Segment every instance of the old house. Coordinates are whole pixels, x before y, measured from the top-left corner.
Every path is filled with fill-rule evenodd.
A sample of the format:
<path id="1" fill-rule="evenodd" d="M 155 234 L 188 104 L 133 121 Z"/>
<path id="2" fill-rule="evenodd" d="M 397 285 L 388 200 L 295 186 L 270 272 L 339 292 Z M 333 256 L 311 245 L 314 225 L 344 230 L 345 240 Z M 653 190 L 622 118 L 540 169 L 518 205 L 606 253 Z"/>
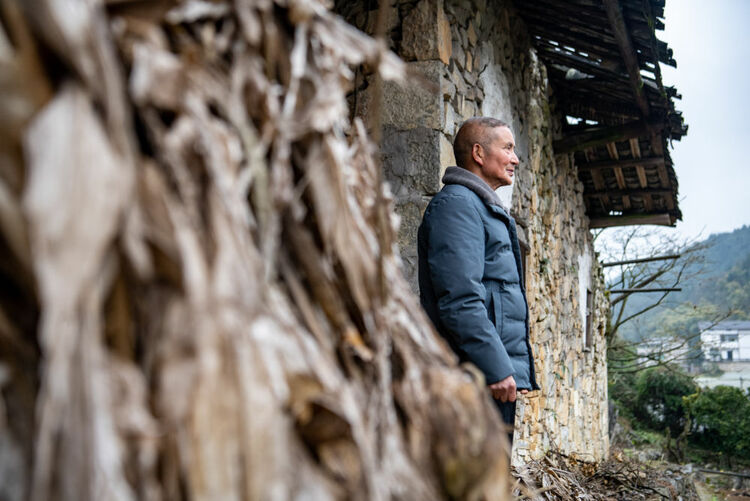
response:
<path id="1" fill-rule="evenodd" d="M 741 361 L 750 363 L 750 321 L 723 321 L 718 323 L 704 322 L 699 323 L 700 337 L 704 359 L 708 361 L 721 362 Z"/>
<path id="2" fill-rule="evenodd" d="M 478 115 L 499 117 L 512 125 L 521 161 L 513 187 L 501 188 L 500 195 L 510 202 L 522 236 L 531 314 L 531 336 L 542 390 L 523 400 L 518 409 L 514 462 L 522 462 L 552 449 L 588 460 L 599 460 L 609 452 L 605 329 L 608 304 L 589 229 L 632 224 L 673 225 L 681 216 L 677 201 L 677 182 L 666 143 L 680 138 L 688 131 L 674 105 L 675 90 L 662 85 L 659 63 L 675 65 L 671 51 L 654 33 L 663 27 L 664 0 L 543 0 L 531 2 L 504 0 L 402 0 L 378 3 L 374 1 L 335 1 L 335 10 L 354 26 L 375 35 L 379 26 L 394 51 L 407 62 L 411 76 L 409 85 L 384 84 L 381 102 L 366 68 L 361 69 L 349 101 L 354 114 L 365 117 L 377 112 L 382 128 L 383 162 L 401 220 L 399 242 L 406 275 L 416 284 L 416 230 L 427 202 L 440 188 L 442 171 L 455 162 L 451 145 L 458 127 L 467 118 Z"/>

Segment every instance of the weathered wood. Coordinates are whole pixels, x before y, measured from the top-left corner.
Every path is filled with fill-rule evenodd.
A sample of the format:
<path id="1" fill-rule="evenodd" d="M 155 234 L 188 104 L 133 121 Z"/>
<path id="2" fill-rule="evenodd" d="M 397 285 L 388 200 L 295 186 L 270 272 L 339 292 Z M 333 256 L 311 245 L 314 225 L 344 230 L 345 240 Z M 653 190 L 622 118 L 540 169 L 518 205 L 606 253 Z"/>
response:
<path id="1" fill-rule="evenodd" d="M 659 214 L 633 215 L 594 217 L 590 219 L 590 228 L 602 228 L 637 225 L 645 225 L 649 224 L 653 225 L 670 226 L 674 225 L 670 213 L 661 213 Z"/>
<path id="2" fill-rule="evenodd" d="M 592 193 L 586 193 L 585 196 L 603 196 L 608 194 L 608 192 L 604 191 L 606 186 L 601 171 L 595 170 L 591 172 L 592 180 L 596 191 L 598 192 Z"/>
<path id="3" fill-rule="evenodd" d="M 649 131 L 649 127 L 659 127 L 660 125 L 656 123 L 649 124 L 643 120 L 639 120 L 621 125 L 609 127 L 598 127 L 568 135 L 562 139 L 554 142 L 553 146 L 555 153 L 560 154 L 581 150 L 586 147 L 599 146 L 614 141 L 620 141 L 645 135 Z"/>
<path id="4" fill-rule="evenodd" d="M 619 160 L 619 155 L 616 144 L 614 142 L 610 142 L 606 144 L 606 147 L 609 155 L 611 159 L 615 160 Z"/>
<path id="5" fill-rule="evenodd" d="M 630 138 L 629 141 L 630 146 L 631 154 L 633 158 L 641 158 L 641 154 L 640 145 L 638 138 Z"/>
<path id="6" fill-rule="evenodd" d="M 636 193 L 641 196 L 643 202 L 644 208 L 646 212 L 652 212 L 653 208 L 653 203 L 652 194 L 664 195 L 664 192 L 657 192 L 653 193 L 649 190 L 648 192 L 640 189 L 641 193 Z M 667 192 L 667 196 L 671 195 L 671 192 Z M 630 194 L 633 195 L 632 191 Z"/>
<path id="7" fill-rule="evenodd" d="M 634 47 L 627 28 L 624 21 L 621 8 L 618 0 L 603 0 L 605 8 L 622 56 L 630 78 L 631 88 L 643 117 L 647 119 L 650 115 L 650 107 L 645 95 L 643 88 L 643 81 L 640 72 L 640 68 Z"/>
<path id="8" fill-rule="evenodd" d="M 609 190 L 589 192 L 584 193 L 584 197 L 600 197 L 606 195 L 614 197 L 619 197 L 624 195 L 649 197 L 653 195 L 664 196 L 672 195 L 671 189 L 653 188 L 644 188 L 642 189 Z"/>
<path id="9" fill-rule="evenodd" d="M 603 177 L 600 171 L 592 171 L 591 173 L 594 186 L 597 191 L 596 199 L 597 197 L 601 202 L 604 207 L 609 207 L 611 203 L 609 197 L 609 193 L 605 189 L 606 185 L 604 181 Z M 583 193 L 585 197 L 590 198 L 587 193 Z"/>
<path id="10" fill-rule="evenodd" d="M 577 93 L 566 89 L 562 89 L 558 84 L 556 94 L 561 101 L 560 106 L 561 112 L 567 115 L 604 123 L 625 119 L 628 121 L 639 119 L 639 110 L 635 107 L 617 101 L 601 99 L 602 98 Z"/>
<path id="11" fill-rule="evenodd" d="M 632 206 L 631 201 L 629 195 L 625 194 L 623 194 L 621 198 L 622 201 L 623 211 L 628 211 Z"/>
<path id="12" fill-rule="evenodd" d="M 666 166 L 662 164 L 658 166 L 657 171 L 660 181 L 662 187 L 670 187 L 670 182 L 669 177 L 667 173 Z"/>
<path id="13" fill-rule="evenodd" d="M 577 164 L 577 168 L 582 171 L 586 171 L 601 170 L 615 168 L 627 168 L 639 165 L 646 167 L 664 165 L 664 157 L 649 157 L 647 158 L 642 158 L 626 159 L 614 161 L 609 160 L 597 162 Z"/>
<path id="14" fill-rule="evenodd" d="M 612 169 L 617 182 L 618 188 L 622 190 L 626 188 L 626 184 L 622 169 L 622 167 L 617 166 Z"/>
<path id="15" fill-rule="evenodd" d="M 648 184 L 647 176 L 646 175 L 645 168 L 640 164 L 639 164 L 635 166 L 637 175 L 638 177 L 640 187 L 643 189 L 647 188 Z"/>

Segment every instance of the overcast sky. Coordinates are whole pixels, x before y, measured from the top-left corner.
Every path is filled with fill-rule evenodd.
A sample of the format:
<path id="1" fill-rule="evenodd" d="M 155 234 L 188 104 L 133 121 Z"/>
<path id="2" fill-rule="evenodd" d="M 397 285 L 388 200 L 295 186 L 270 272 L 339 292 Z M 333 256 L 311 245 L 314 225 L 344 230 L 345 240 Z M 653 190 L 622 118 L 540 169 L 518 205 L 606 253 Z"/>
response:
<path id="1" fill-rule="evenodd" d="M 657 31 L 657 37 L 673 48 L 677 69 L 662 65 L 664 85 L 674 85 L 682 96 L 676 103 L 676 108 L 682 111 L 689 128 L 688 135 L 674 145 L 672 155 L 679 184 L 680 207 L 683 213 L 683 221 L 677 223 L 677 231 L 684 237 L 693 238 L 700 234 L 704 238 L 714 233 L 730 231 L 750 222 L 750 163 L 747 152 L 750 148 L 750 32 L 747 27 L 750 17 L 750 0 L 666 0 L 665 31 Z"/>

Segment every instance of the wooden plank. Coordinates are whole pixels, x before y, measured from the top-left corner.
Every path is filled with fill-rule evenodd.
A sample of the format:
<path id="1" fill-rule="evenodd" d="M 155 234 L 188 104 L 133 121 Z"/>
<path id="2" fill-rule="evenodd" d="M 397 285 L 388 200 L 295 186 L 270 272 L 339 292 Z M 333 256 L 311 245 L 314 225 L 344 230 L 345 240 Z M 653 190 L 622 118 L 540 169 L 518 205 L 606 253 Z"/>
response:
<path id="1" fill-rule="evenodd" d="M 591 173 L 594 186 L 596 191 L 595 194 L 590 197 L 588 197 L 586 193 L 584 193 L 584 197 L 591 198 L 595 197 L 599 199 L 602 205 L 606 210 L 610 208 L 611 202 L 608 191 L 606 189 L 606 184 L 602 175 L 601 171 L 592 171 Z"/>
<path id="2" fill-rule="evenodd" d="M 626 189 L 626 183 L 624 177 L 623 172 L 621 167 L 614 167 L 613 170 L 614 175 L 619 189 Z"/>
<path id="3" fill-rule="evenodd" d="M 605 189 L 606 185 L 603 178 L 602 174 L 600 170 L 591 171 L 592 179 L 594 186 L 598 193 L 592 193 L 593 196 L 599 196 L 606 195 Z"/>
<path id="4" fill-rule="evenodd" d="M 565 73 L 558 71 L 552 65 L 550 75 L 557 88 L 564 88 L 566 92 L 572 95 L 589 94 L 588 98 L 597 98 L 604 101 L 614 101 L 621 106 L 630 105 L 636 110 L 636 117 L 641 119 L 641 112 L 633 96 L 629 81 L 626 77 L 612 73 L 608 73 L 600 68 L 586 68 L 571 58 L 576 56 L 565 53 L 551 51 L 546 48 L 542 47 L 538 51 L 540 56 L 548 65 L 555 64 L 567 67 L 574 67 L 597 78 L 592 78 L 570 81 L 565 79 Z M 645 91 L 654 111 L 654 116 L 662 116 L 668 112 L 667 108 L 662 102 L 662 97 L 653 89 L 649 87 Z"/>
<path id="5" fill-rule="evenodd" d="M 523 7 L 518 9 L 521 16 L 525 20 L 527 25 L 533 26 L 535 21 L 548 19 L 552 19 L 571 28 L 573 27 L 589 34 L 594 37 L 609 38 L 614 38 L 612 34 L 608 32 L 605 20 L 606 18 L 605 13 L 600 10 L 597 12 L 593 12 L 578 8 L 574 11 L 568 7 L 548 7 L 536 2 L 527 2 L 523 2 Z M 594 29 L 597 27 L 601 29 Z"/>
<path id="6" fill-rule="evenodd" d="M 651 225 L 673 226 L 671 215 L 668 213 L 661 213 L 659 214 L 631 215 L 621 216 L 610 216 L 590 218 L 589 228 L 602 228 L 624 226 L 653 224 Z"/>
<path id="7" fill-rule="evenodd" d="M 672 195 L 664 197 L 667 210 L 672 211 L 675 209 L 675 205 L 674 192 Z"/>
<path id="8" fill-rule="evenodd" d="M 652 131 L 650 139 L 650 145 L 653 155 L 658 155 L 663 156 L 664 154 L 663 139 L 659 131 Z"/>
<path id="9" fill-rule="evenodd" d="M 639 139 L 637 138 L 630 138 L 629 140 L 631 153 L 633 158 L 639 158 L 641 157 L 641 153 Z M 662 159 L 663 161 L 663 156 Z"/>
<path id="10" fill-rule="evenodd" d="M 588 129 L 583 131 L 568 135 L 562 139 L 554 142 L 553 147 L 556 154 L 565 153 L 582 150 L 587 147 L 599 146 L 612 141 L 620 141 L 646 134 L 650 127 L 660 127 L 664 124 L 650 123 L 650 124 L 643 120 L 639 120 L 620 125 L 609 127 L 599 127 Z"/>
<path id="11" fill-rule="evenodd" d="M 648 157 L 646 158 L 640 158 L 620 160 L 612 161 L 612 160 L 596 162 L 584 163 L 576 166 L 580 170 L 597 170 L 615 168 L 627 168 L 639 165 L 644 166 L 663 166 L 665 163 L 664 157 Z"/>
<path id="12" fill-rule="evenodd" d="M 584 193 L 584 197 L 600 197 L 604 195 L 608 195 L 614 197 L 619 197 L 624 195 L 633 196 L 641 196 L 645 198 L 654 195 L 664 196 L 672 194 L 672 191 L 668 189 L 654 188 L 648 188 L 644 189 L 606 190 L 589 191 Z"/>
<path id="13" fill-rule="evenodd" d="M 644 167 L 641 165 L 636 165 L 636 171 L 639 181 L 640 187 L 645 189 L 648 185 L 648 183 Z"/>
<path id="14" fill-rule="evenodd" d="M 627 211 L 628 210 L 632 207 L 629 195 L 622 194 L 622 199 L 623 211 Z"/>
<path id="15" fill-rule="evenodd" d="M 639 110 L 635 107 L 629 106 L 623 103 L 617 103 L 609 101 L 605 101 L 589 95 L 584 98 L 577 97 L 577 93 L 570 93 L 566 91 L 556 92 L 558 107 L 563 114 L 596 121 L 604 121 L 616 119 L 636 120 L 640 118 Z M 556 90 L 561 88 L 553 78 L 552 85 Z"/>
<path id="16" fill-rule="evenodd" d="M 671 183 L 667 173 L 666 166 L 663 164 L 657 168 L 658 176 L 659 174 L 660 183 L 662 187 L 667 188 L 671 187 Z"/>
<path id="17" fill-rule="evenodd" d="M 612 142 L 610 142 L 606 144 L 606 148 L 610 157 L 614 160 L 618 160 L 619 158 L 619 152 L 618 154 L 616 143 Z"/>
<path id="18" fill-rule="evenodd" d="M 544 61 L 550 60 L 571 67 L 573 67 L 585 73 L 612 80 L 618 79 L 618 75 L 609 68 L 601 65 L 581 55 L 569 51 L 553 45 L 545 40 L 537 40 L 536 45 L 540 55 Z M 578 79 L 577 83 L 586 82 Z"/>
<path id="19" fill-rule="evenodd" d="M 579 30 L 566 25 L 560 25 L 553 22 L 548 23 L 541 19 L 532 21 L 534 24 L 529 28 L 533 35 L 538 35 L 543 38 L 549 40 L 554 40 L 562 44 L 582 49 L 591 55 L 609 59 L 616 53 L 617 49 L 616 41 L 612 38 L 609 41 L 601 38 L 601 33 L 595 31 Z"/>
<path id="20" fill-rule="evenodd" d="M 640 73 L 640 69 L 637 56 L 627 28 L 625 24 L 621 8 L 618 0 L 603 0 L 604 6 L 616 39 L 620 48 L 621 53 L 630 78 L 631 88 L 642 115 L 645 119 L 650 116 L 650 108 L 643 87 L 643 81 Z"/>
<path id="21" fill-rule="evenodd" d="M 651 212 L 653 209 L 653 201 L 650 193 L 642 193 L 642 198 L 646 212 Z M 669 192 L 668 195 L 671 195 L 671 192 Z"/>

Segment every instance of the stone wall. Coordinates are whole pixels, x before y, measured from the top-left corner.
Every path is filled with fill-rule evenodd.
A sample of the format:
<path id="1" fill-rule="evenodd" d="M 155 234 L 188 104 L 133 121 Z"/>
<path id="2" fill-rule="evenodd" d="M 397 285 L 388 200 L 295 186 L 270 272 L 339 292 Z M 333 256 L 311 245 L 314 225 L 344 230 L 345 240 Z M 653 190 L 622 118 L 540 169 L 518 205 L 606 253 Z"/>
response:
<path id="1" fill-rule="evenodd" d="M 461 122 L 476 115 L 493 116 L 512 124 L 520 160 L 513 187 L 500 188 L 499 194 L 510 202 L 527 249 L 526 274 L 531 326 L 531 341 L 535 351 L 537 376 L 542 389 L 522 399 L 518 408 L 514 462 L 521 462 L 541 455 L 549 449 L 591 460 L 603 459 L 608 451 L 608 431 L 605 326 L 608 303 L 603 293 L 603 276 L 596 260 L 582 196 L 583 189 L 568 155 L 554 157 L 551 140 L 559 133 L 559 119 L 551 110 L 546 70 L 535 55 L 521 20 L 516 16 L 510 1 L 458 0 L 398 1 L 389 13 L 387 29 L 393 49 L 407 61 L 413 76 L 408 85 L 386 84 L 380 113 L 384 127 L 382 147 L 386 175 L 397 202 L 401 223 L 399 239 L 405 272 L 416 288 L 416 231 L 429 198 L 440 189 L 440 179 L 446 166 L 455 164 L 451 144 Z M 349 3 L 342 13 L 356 26 L 371 31 L 376 10 L 366 11 L 367 2 Z M 368 115 L 371 99 L 367 76 L 362 76 L 351 103 L 355 113 Z M 592 338 L 586 343 L 586 287 L 593 293 Z"/>

